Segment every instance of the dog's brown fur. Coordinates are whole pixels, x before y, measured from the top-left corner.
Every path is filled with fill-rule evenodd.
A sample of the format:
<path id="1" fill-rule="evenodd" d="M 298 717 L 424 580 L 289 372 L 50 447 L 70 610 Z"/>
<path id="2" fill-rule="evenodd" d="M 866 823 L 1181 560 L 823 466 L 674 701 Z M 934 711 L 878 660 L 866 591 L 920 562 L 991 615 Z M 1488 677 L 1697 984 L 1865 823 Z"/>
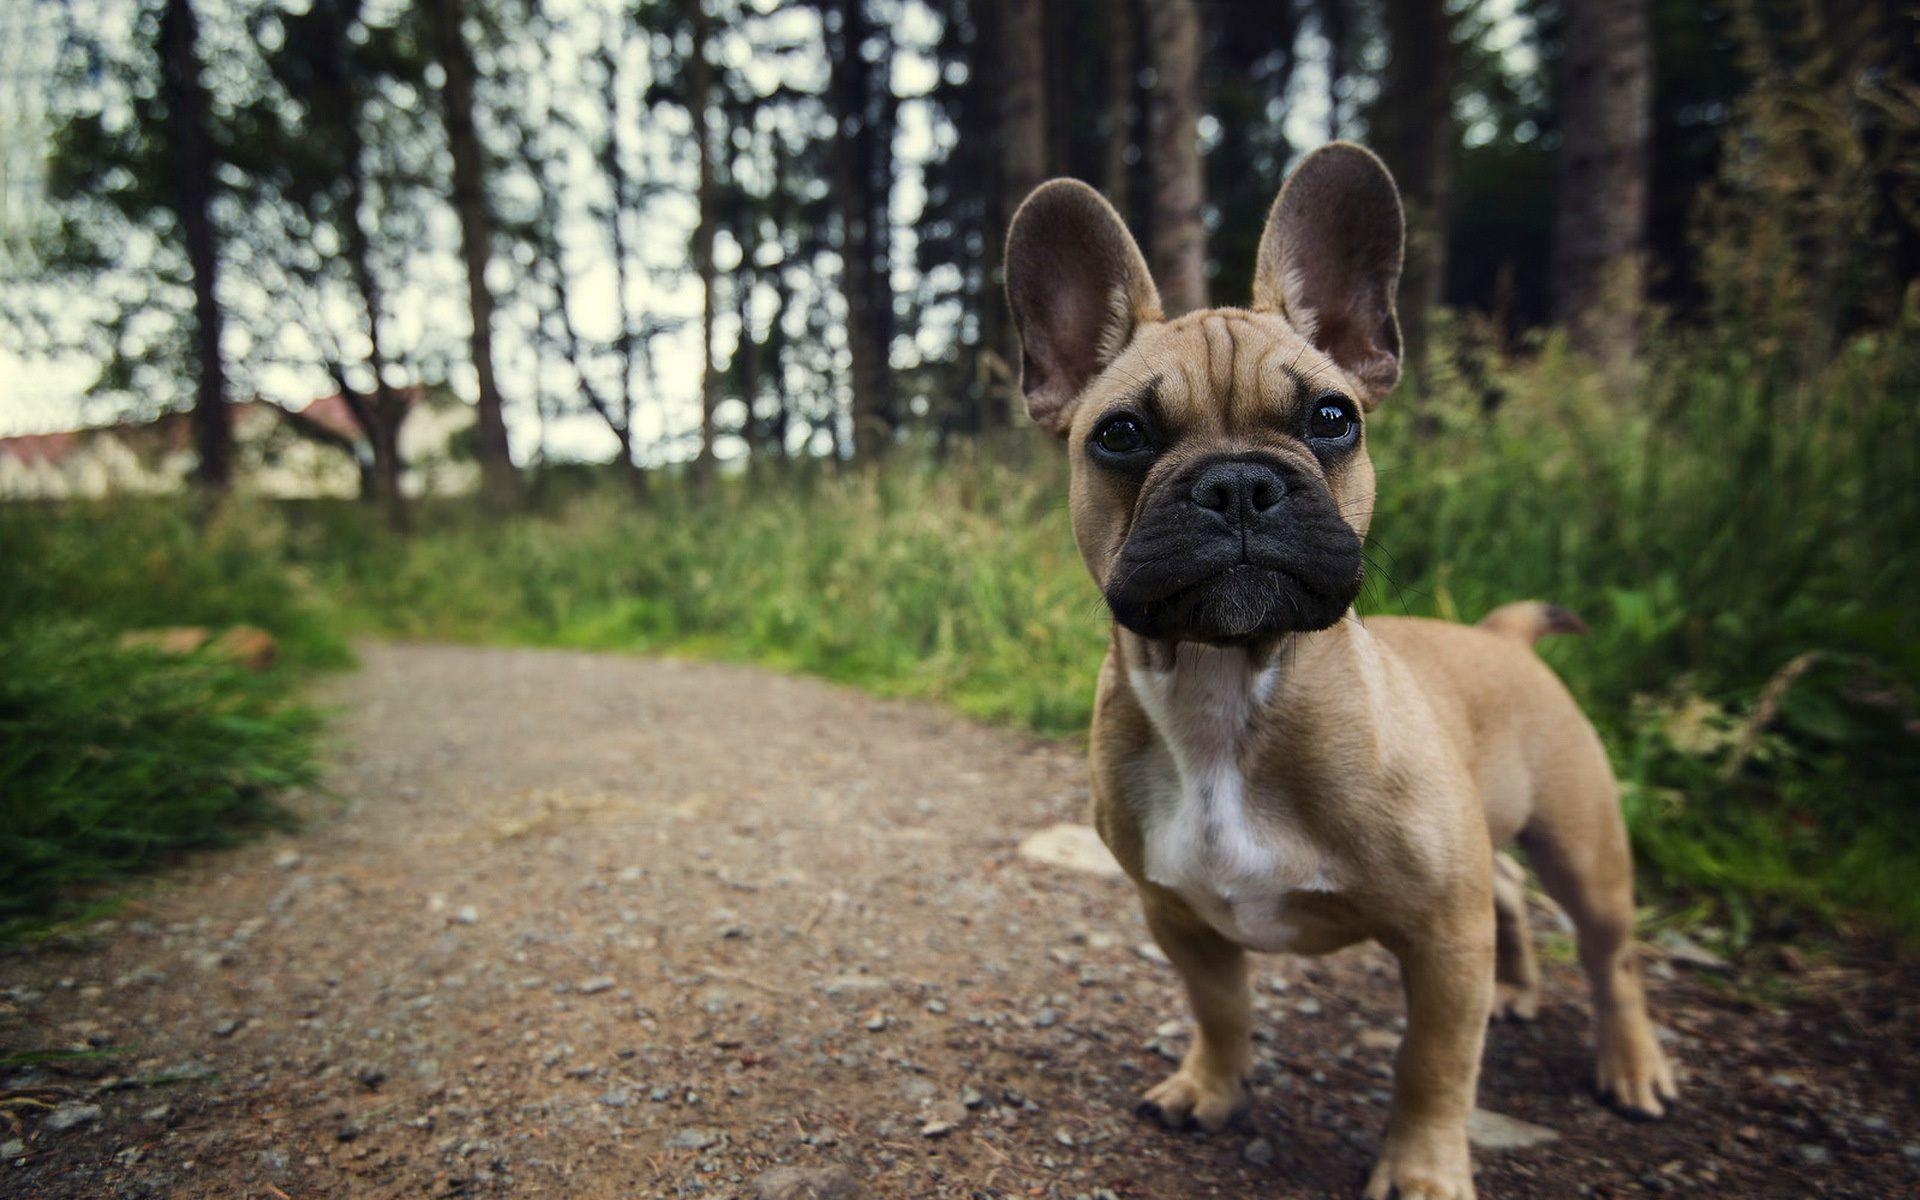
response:
<path id="1" fill-rule="evenodd" d="M 1095 825 L 1139 890 L 1152 933 L 1186 983 L 1199 1034 L 1180 1068 L 1146 1094 L 1144 1105 L 1168 1122 L 1219 1129 L 1243 1106 L 1251 1027 L 1244 947 L 1317 954 L 1372 937 L 1399 957 L 1410 1009 L 1382 1157 L 1365 1190 L 1368 1198 L 1473 1196 L 1466 1132 L 1488 1013 L 1530 1018 L 1539 1003 L 1518 867 L 1494 849 L 1517 838 L 1544 885 L 1574 920 L 1595 1000 L 1601 1092 L 1630 1111 L 1659 1116 L 1674 1082 L 1647 1017 L 1631 948 L 1631 862 L 1610 767 L 1596 735 L 1558 679 L 1529 651 L 1535 637 L 1580 628 L 1565 610 L 1526 602 L 1495 611 L 1479 629 L 1426 620 L 1346 617 L 1329 628 L 1217 645 L 1144 637 L 1117 624 L 1100 677 L 1091 744 Z M 1359 537 L 1371 520 L 1375 479 L 1364 448 L 1325 464 L 1296 435 L 1304 408 L 1333 389 L 1370 410 L 1397 380 L 1399 340 L 1392 307 L 1404 234 L 1398 198 L 1386 170 L 1364 149 L 1337 143 L 1310 156 L 1283 188 L 1262 241 L 1252 309 L 1209 309 L 1166 321 L 1139 251 L 1112 209 L 1088 187 L 1062 180 L 1041 187 L 1016 215 L 1007 250 L 1009 299 L 1023 343 L 1023 386 L 1033 418 L 1066 441 L 1072 462 L 1071 515 L 1084 562 L 1104 589 L 1133 525 L 1195 456 L 1258 455 L 1313 473 Z M 1108 470 L 1089 456 L 1087 439 L 1106 414 L 1139 402 L 1147 389 L 1169 445 L 1142 475 Z"/>

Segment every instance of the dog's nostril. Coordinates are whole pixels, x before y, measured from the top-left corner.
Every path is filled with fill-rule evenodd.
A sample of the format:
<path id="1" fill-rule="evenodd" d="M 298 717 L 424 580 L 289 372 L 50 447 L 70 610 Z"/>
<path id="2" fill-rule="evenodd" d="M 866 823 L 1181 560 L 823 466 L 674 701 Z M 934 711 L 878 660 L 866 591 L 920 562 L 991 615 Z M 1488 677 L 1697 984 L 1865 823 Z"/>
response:
<path id="1" fill-rule="evenodd" d="M 1261 470 L 1258 477 L 1252 481 L 1248 499 L 1249 508 L 1256 513 L 1263 513 L 1277 506 L 1284 498 L 1284 488 L 1277 476 Z"/>
<path id="2" fill-rule="evenodd" d="M 1237 502 L 1235 491 L 1228 480 L 1210 473 L 1195 484 L 1191 494 L 1192 501 L 1201 508 L 1217 512 L 1225 512 L 1235 507 Z"/>

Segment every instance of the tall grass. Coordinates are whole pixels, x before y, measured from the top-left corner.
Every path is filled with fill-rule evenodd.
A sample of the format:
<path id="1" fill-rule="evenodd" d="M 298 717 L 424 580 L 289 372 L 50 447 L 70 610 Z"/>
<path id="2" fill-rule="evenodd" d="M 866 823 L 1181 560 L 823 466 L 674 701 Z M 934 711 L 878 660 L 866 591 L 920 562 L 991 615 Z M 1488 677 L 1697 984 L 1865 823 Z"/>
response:
<path id="1" fill-rule="evenodd" d="M 312 669 L 347 662 L 346 648 L 324 603 L 286 568 L 278 523 L 266 514 L 238 508 L 208 526 L 180 506 L 130 503 L 77 509 L 0 508 L 0 942 L 90 910 L 102 884 L 166 861 L 185 849 L 221 843 L 283 817 L 273 800 L 281 789 L 313 780 L 317 719 L 292 693 Z M 238 623 L 271 631 L 280 646 L 280 663 L 258 675 L 211 655 L 175 658 L 119 645 L 125 631 L 162 626 L 199 625 L 219 629 Z"/>

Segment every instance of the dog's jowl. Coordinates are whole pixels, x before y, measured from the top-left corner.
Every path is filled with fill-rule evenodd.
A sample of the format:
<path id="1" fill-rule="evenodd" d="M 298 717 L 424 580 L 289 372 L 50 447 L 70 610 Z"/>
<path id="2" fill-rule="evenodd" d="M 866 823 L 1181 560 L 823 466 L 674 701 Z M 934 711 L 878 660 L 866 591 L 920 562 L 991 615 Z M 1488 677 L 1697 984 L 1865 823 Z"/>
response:
<path id="1" fill-rule="evenodd" d="M 1074 536 L 1115 621 L 1097 699 L 1090 749 L 1096 826 L 1137 887 L 1151 931 L 1184 981 L 1199 1031 L 1180 1068 L 1146 1093 L 1142 1106 L 1170 1124 L 1220 1128 L 1243 1106 L 1252 1031 L 1244 952 L 1322 953 L 1371 937 L 1399 958 L 1409 1012 L 1383 1145 L 1366 1196 L 1472 1197 L 1467 1129 L 1488 1015 L 1529 1018 L 1538 1006 L 1519 869 L 1496 850 L 1513 840 L 1574 923 L 1593 992 L 1600 1092 L 1628 1112 L 1657 1117 L 1675 1097 L 1673 1074 L 1652 1032 L 1631 948 L 1631 862 L 1611 769 L 1591 725 L 1530 647 L 1541 634 L 1578 630 L 1573 615 L 1540 602 L 1510 604 L 1474 626 L 1354 616 L 1376 486 L 1365 439 L 1369 414 L 1398 381 L 1400 340 L 1393 305 L 1404 243 L 1400 200 L 1387 170 L 1364 149 L 1336 143 L 1308 156 L 1281 190 L 1260 243 L 1252 306 L 1165 317 L 1139 249 L 1111 207 L 1093 190 L 1068 180 L 1045 184 L 1017 212 L 1007 246 L 1008 296 L 1022 344 L 1022 385 L 1030 415 L 1068 447 Z"/>

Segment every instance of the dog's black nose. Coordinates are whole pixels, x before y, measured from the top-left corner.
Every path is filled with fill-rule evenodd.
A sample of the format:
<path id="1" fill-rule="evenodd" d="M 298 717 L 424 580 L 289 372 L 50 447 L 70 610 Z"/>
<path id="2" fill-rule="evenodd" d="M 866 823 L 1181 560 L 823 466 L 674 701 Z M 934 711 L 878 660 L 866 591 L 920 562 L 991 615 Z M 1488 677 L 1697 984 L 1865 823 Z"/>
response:
<path id="1" fill-rule="evenodd" d="M 1280 504 L 1286 493 L 1285 485 L 1278 472 L 1263 463 L 1233 461 L 1212 464 L 1201 471 L 1192 484 L 1189 498 L 1199 507 L 1225 516 L 1230 521 L 1237 522 L 1265 513 Z"/>

